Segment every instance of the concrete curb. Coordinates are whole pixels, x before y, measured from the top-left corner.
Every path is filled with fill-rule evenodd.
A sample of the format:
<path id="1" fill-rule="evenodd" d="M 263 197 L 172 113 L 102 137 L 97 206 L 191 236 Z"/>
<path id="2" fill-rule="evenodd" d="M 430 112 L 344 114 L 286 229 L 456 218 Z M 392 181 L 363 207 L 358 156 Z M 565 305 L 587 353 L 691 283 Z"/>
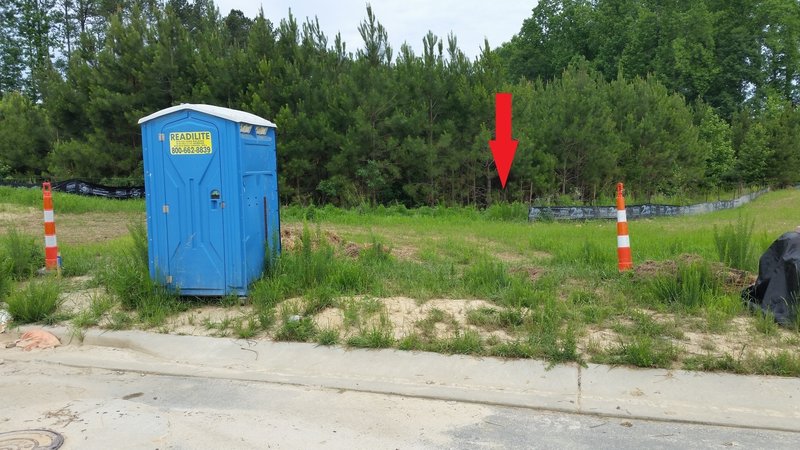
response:
<path id="1" fill-rule="evenodd" d="M 800 432 L 800 379 L 651 369 L 637 369 L 592 365 L 584 368 L 577 365 L 558 365 L 549 369 L 547 364 L 533 360 L 514 360 L 391 350 L 351 350 L 338 347 L 323 347 L 312 344 L 156 334 L 139 331 L 116 331 L 86 330 L 82 345 L 102 347 L 101 352 L 61 352 L 41 353 L 38 359 L 67 365 L 180 376 L 207 377 L 288 384 L 529 408 L 606 416 Z M 65 328 L 46 328 L 67 343 L 71 341 L 70 331 Z M 117 349 L 132 350 L 140 355 L 134 359 Z"/>

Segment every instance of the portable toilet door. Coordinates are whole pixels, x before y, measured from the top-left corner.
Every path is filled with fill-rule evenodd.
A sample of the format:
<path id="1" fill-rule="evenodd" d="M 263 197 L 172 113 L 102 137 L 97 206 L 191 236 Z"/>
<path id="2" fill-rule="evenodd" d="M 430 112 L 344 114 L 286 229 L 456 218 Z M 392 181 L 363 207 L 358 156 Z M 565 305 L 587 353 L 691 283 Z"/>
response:
<path id="1" fill-rule="evenodd" d="M 261 272 L 269 232 L 263 224 L 263 236 L 253 240 L 245 220 L 242 159 L 243 139 L 240 132 L 242 126 L 276 127 L 271 122 L 250 113 L 207 105 L 184 104 L 157 112 L 140 120 L 142 124 L 150 272 L 153 279 L 186 295 L 211 295 L 246 294 L 247 287 Z M 274 184 L 265 187 L 269 195 L 264 195 L 264 209 L 267 197 L 277 202 L 277 177 L 274 155 L 274 137 L 271 143 L 272 167 L 262 167 L 263 171 L 273 174 Z M 247 256 L 258 253 L 262 259 Z"/>

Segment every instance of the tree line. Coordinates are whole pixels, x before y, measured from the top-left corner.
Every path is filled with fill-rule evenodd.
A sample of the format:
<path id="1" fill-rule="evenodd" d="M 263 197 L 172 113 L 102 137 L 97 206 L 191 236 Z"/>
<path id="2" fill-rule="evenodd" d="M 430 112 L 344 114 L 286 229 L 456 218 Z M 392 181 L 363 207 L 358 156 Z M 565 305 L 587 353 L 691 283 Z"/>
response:
<path id="1" fill-rule="evenodd" d="M 142 179 L 140 117 L 181 102 L 206 103 L 248 111 L 277 122 L 281 200 L 350 206 L 364 202 L 409 205 L 462 204 L 485 205 L 497 200 L 573 199 L 588 202 L 611 196 L 618 180 L 643 196 L 709 192 L 744 184 L 786 185 L 800 181 L 800 110 L 800 3 L 795 0 L 540 0 L 516 36 L 496 49 L 486 41 L 478 56 L 469 59 L 459 47 L 456 35 L 424 35 L 421 55 L 406 44 L 392 49 L 386 30 L 369 4 L 359 28 L 362 41 L 351 47 L 339 36 L 325 36 L 316 18 L 299 21 L 290 14 L 276 25 L 260 14 L 252 20 L 236 9 L 222 17 L 212 0 L 7 0 L 0 8 L 0 179 L 79 178 L 108 183 L 140 183 Z M 520 143 L 506 190 L 501 190 L 488 145 L 494 130 L 494 93 L 513 93 L 514 136 Z"/>

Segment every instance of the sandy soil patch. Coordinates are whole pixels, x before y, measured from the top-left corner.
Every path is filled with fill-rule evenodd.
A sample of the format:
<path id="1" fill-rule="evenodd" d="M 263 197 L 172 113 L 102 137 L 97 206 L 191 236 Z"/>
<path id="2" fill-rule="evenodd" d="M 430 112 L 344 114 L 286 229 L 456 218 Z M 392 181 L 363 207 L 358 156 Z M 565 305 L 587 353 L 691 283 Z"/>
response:
<path id="1" fill-rule="evenodd" d="M 381 302 L 384 308 L 385 315 L 395 339 L 399 340 L 421 331 L 420 325 L 435 309 L 444 313 L 444 320 L 433 325 L 435 338 L 450 338 L 459 330 L 472 330 L 478 332 L 482 337 L 487 338 L 493 337 L 502 341 L 509 341 L 515 339 L 503 330 L 488 331 L 467 323 L 467 315 L 469 311 L 481 308 L 490 308 L 501 309 L 496 305 L 484 300 L 438 299 L 430 300 L 423 303 L 407 297 L 391 297 L 376 300 Z M 327 308 L 314 316 L 314 322 L 321 329 L 337 329 L 343 332 L 345 338 L 358 332 L 358 329 L 346 329 L 344 313 L 340 308 Z M 380 312 L 364 319 L 361 326 L 367 328 L 380 326 Z"/>
<path id="2" fill-rule="evenodd" d="M 164 328 L 171 334 L 202 336 L 228 336 L 233 334 L 233 322 L 254 319 L 252 307 L 247 306 L 235 307 L 224 307 L 220 305 L 204 305 L 181 313 L 170 318 Z"/>
<path id="3" fill-rule="evenodd" d="M 76 314 L 82 311 L 89 309 L 93 299 L 106 295 L 105 288 L 97 287 L 93 288 L 82 289 L 75 291 L 68 292 L 62 295 L 64 302 L 62 306 L 63 310 L 72 314 Z"/>
<path id="4" fill-rule="evenodd" d="M 145 221 L 145 215 L 141 213 L 101 213 L 61 214 L 56 211 L 55 216 L 56 230 L 59 243 L 76 244 L 92 243 L 115 239 L 129 234 L 128 229 L 128 224 Z M 4 205 L 3 210 L 0 214 L 0 234 L 6 233 L 13 228 L 21 232 L 34 236 L 43 235 L 43 212 L 35 208 L 12 205 Z"/>

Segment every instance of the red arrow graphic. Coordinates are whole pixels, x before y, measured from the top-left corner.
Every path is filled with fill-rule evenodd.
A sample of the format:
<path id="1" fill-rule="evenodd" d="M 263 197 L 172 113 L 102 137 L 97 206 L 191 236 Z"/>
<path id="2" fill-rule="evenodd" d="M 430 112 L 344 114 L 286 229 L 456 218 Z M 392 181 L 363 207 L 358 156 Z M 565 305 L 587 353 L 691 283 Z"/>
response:
<path id="1" fill-rule="evenodd" d="M 512 139 L 512 93 L 496 93 L 496 129 L 495 140 L 489 141 L 490 147 L 500 179 L 502 187 L 505 188 L 506 183 L 513 160 L 518 144 L 517 140 Z"/>

